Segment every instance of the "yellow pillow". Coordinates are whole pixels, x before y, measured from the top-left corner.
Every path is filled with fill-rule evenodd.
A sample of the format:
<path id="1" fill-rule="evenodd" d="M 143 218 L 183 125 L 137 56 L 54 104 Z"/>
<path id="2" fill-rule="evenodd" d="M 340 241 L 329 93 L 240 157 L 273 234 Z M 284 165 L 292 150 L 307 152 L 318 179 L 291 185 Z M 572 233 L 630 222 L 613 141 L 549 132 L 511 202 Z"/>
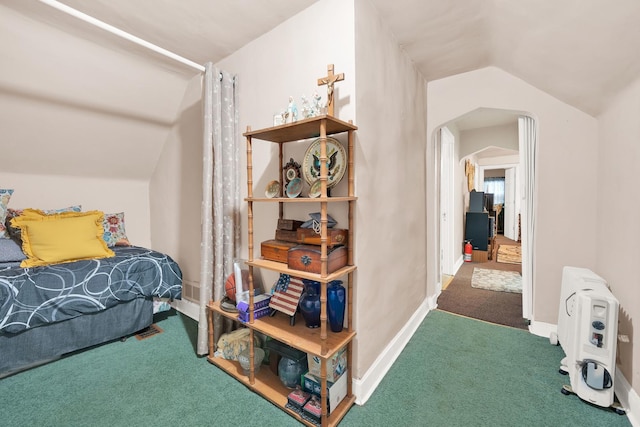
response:
<path id="1" fill-rule="evenodd" d="M 102 236 L 104 232 L 102 223 L 104 214 L 100 211 L 78 212 L 66 212 L 58 214 L 48 215 L 41 211 L 30 209 L 25 209 L 22 215 L 11 220 L 12 225 L 21 229 L 23 245 L 23 251 L 28 257 L 19 265 L 23 268 L 81 260 L 102 258 L 115 256 L 114 252 L 108 248 Z"/>

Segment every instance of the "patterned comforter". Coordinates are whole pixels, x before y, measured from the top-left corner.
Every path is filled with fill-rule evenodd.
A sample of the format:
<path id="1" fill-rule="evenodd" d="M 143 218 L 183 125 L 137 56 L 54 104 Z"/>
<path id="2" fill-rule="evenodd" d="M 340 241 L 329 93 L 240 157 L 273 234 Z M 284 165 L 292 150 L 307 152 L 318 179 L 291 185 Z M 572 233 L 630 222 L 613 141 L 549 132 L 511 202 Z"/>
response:
<path id="1" fill-rule="evenodd" d="M 179 265 L 167 255 L 148 249 L 133 246 L 131 247 L 114 247 L 115 257 L 50 265 L 25 269 L 17 267 L 0 270 L 0 332 L 17 333 L 26 329 L 61 321 L 85 314 L 99 312 L 120 303 L 143 297 L 148 298 L 156 297 L 181 299 L 182 275 Z"/>

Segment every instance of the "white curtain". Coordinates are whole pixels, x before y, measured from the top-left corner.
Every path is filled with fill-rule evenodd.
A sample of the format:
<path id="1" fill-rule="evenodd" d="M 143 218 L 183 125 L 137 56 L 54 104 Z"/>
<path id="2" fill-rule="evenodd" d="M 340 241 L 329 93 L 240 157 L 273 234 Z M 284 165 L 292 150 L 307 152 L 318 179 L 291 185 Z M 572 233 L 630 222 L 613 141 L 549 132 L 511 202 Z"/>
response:
<path id="1" fill-rule="evenodd" d="M 523 116 L 518 119 L 519 139 L 519 149 L 522 154 L 521 180 L 522 186 L 521 221 L 522 247 L 523 245 L 522 262 L 523 294 L 523 317 L 528 319 L 532 318 L 532 298 L 534 278 L 533 274 L 534 254 L 535 206 L 535 168 L 537 137 L 536 121 L 530 117 Z"/>
<path id="2" fill-rule="evenodd" d="M 237 77 L 214 67 L 212 63 L 206 63 L 205 68 L 203 96 L 204 100 L 203 182 L 201 260 L 200 307 L 197 346 L 197 353 L 203 355 L 208 353 L 208 324 L 206 307 L 210 300 L 220 301 L 224 294 L 224 282 L 233 270 L 233 260 L 238 257 L 240 231 L 239 210 L 239 172 L 238 117 L 236 97 Z M 221 321 L 216 321 L 215 337 L 219 336 Z"/>
<path id="3" fill-rule="evenodd" d="M 494 195 L 493 202 L 494 205 L 500 204 L 504 204 L 505 200 L 505 178 L 501 177 L 489 177 L 491 178 L 484 177 L 484 189 L 485 193 L 492 194 Z"/>

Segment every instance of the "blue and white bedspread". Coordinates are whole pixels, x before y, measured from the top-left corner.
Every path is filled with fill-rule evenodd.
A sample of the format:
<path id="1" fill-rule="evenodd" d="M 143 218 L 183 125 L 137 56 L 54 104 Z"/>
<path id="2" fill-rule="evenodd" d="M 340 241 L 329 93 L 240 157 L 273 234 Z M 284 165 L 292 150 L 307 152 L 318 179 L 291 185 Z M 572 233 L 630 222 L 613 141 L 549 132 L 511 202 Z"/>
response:
<path id="1" fill-rule="evenodd" d="M 50 265 L 25 269 L 18 267 L 0 269 L 0 332 L 17 333 L 23 330 L 76 317 L 80 315 L 98 312 L 124 302 L 142 297 L 147 298 L 160 297 L 180 300 L 182 287 L 182 274 L 178 264 L 167 255 L 148 249 L 134 246 L 128 247 L 114 247 L 115 257 Z"/>

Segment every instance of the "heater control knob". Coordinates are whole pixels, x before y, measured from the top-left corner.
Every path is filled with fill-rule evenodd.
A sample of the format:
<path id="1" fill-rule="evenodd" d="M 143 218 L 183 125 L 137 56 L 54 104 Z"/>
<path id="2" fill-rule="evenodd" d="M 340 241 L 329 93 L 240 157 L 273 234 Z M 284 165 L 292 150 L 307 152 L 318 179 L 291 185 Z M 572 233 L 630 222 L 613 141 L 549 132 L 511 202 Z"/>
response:
<path id="1" fill-rule="evenodd" d="M 599 321 L 594 321 L 592 324 L 593 328 L 597 330 L 601 330 L 605 329 L 605 325 L 603 322 Z"/>

